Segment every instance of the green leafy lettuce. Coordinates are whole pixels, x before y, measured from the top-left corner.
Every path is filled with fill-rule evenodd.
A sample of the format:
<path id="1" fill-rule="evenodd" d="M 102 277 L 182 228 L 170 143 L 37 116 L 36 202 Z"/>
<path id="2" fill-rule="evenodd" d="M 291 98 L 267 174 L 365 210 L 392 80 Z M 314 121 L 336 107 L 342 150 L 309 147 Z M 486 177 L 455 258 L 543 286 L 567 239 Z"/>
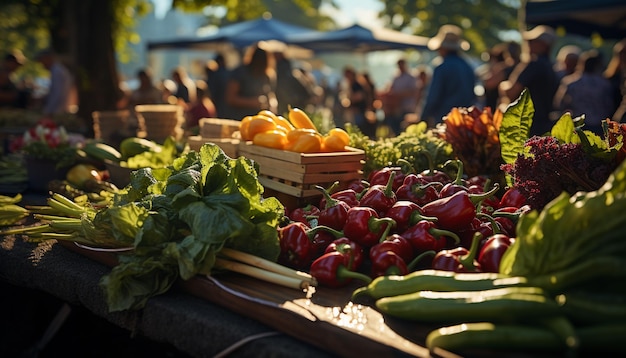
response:
<path id="1" fill-rule="evenodd" d="M 263 186 L 259 183 L 253 162 L 243 157 L 231 159 L 215 144 L 205 144 L 198 152 L 192 151 L 177 158 L 168 167 L 156 169 L 143 168 L 133 172 L 130 183 L 121 196 L 116 198 L 115 205 L 102 213 L 123 236 L 132 238 L 134 253 L 125 256 L 100 283 L 106 292 L 110 311 L 142 308 L 150 297 L 167 291 L 178 278 L 186 280 L 198 274 L 209 274 L 214 264 L 217 254 L 224 246 L 276 261 L 280 250 L 276 228 L 284 212 L 284 206 L 275 198 L 263 198 Z"/>

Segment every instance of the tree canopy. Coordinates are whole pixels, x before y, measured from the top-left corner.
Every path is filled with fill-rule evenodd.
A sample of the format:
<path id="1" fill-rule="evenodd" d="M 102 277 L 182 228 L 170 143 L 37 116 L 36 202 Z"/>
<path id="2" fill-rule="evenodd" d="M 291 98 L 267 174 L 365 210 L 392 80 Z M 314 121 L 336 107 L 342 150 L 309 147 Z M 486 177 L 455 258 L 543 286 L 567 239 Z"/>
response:
<path id="1" fill-rule="evenodd" d="M 22 50 L 27 57 L 31 58 L 41 49 L 52 47 L 63 56 L 77 80 L 80 101 L 79 114 L 89 122 L 94 110 L 114 110 L 116 105 L 119 89 L 116 65 L 117 59 L 123 59 L 128 42 L 138 42 L 138 34 L 134 32 L 135 21 L 150 10 L 152 3 L 148 0 L 113 0 L 109 1 L 91 0 L 4 0 L 0 6 L 0 13 L 4 14 L 0 19 L 0 50 L 4 53 L 16 48 Z M 441 24 L 456 23 L 466 30 L 465 35 L 472 44 L 474 53 L 479 53 L 501 40 L 499 36 L 503 30 L 516 30 L 516 8 L 519 4 L 519 0 L 386 0 L 380 18 L 394 29 L 407 29 L 416 35 L 433 36 Z M 211 8 L 222 7 L 224 16 L 220 17 L 214 12 L 207 12 L 207 24 L 223 25 L 259 17 L 266 11 L 271 11 L 274 18 L 292 23 L 323 30 L 337 28 L 332 20 L 319 12 L 321 4 L 336 6 L 333 0 L 254 0 L 242 1 L 220 0 L 172 0 L 172 6 L 180 10 L 198 12 Z M 26 66 L 26 71 L 38 71 L 37 65 Z"/>

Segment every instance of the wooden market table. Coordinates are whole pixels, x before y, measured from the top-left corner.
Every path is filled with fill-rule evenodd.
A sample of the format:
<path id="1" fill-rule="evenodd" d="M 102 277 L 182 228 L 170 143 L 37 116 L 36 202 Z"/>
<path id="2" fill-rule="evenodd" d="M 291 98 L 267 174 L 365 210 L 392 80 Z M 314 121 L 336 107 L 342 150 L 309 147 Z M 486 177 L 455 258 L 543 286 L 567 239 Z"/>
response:
<path id="1" fill-rule="evenodd" d="M 170 346 L 170 350 L 164 349 L 161 354 L 153 357 L 172 357 L 172 351 L 180 354 L 174 357 L 211 357 L 231 351 L 228 357 L 332 357 L 332 354 L 276 330 L 254 319 L 234 312 L 219 305 L 177 289 L 151 299 L 142 311 L 108 313 L 104 295 L 98 284 L 101 277 L 110 271 L 110 267 L 58 243 L 50 245 L 41 245 L 25 242 L 21 238 L 0 236 L 0 301 L 4 304 L 0 309 L 0 342 L 3 346 L 0 350 L 0 354 L 24 350 L 30 347 L 14 347 L 25 342 L 17 340 L 7 341 L 11 336 L 5 333 L 17 322 L 7 322 L 9 317 L 32 317 L 41 313 L 36 306 L 50 305 L 51 297 L 74 308 L 88 311 L 126 332 L 128 336 L 147 338 L 148 343 L 153 342 L 157 347 Z M 44 205 L 45 197 L 40 193 L 26 193 L 21 204 Z M 13 310 L 31 311 L 30 315 L 8 314 Z M 143 357 L 148 355 L 129 354 L 117 357 Z M 85 327 L 85 330 L 94 330 L 93 336 L 98 334 L 95 327 Z M 32 328 L 42 330 L 32 322 Z M 115 345 L 120 342 L 108 342 Z M 22 300 L 23 304 L 15 303 Z M 13 300 L 10 295 L 16 296 Z"/>
<path id="2" fill-rule="evenodd" d="M 145 337 L 148 341 L 173 347 L 185 357 L 219 357 L 227 351 L 229 357 L 415 357 L 459 358 L 456 354 L 439 350 L 431 354 L 424 346 L 426 335 L 435 328 L 384 316 L 369 305 L 350 302 L 351 291 L 358 286 L 335 289 L 320 287 L 308 292 L 285 288 L 233 273 L 212 277 L 197 276 L 187 281 L 179 281 L 167 293 L 151 298 L 143 310 L 126 312 L 108 312 L 104 294 L 98 284 L 116 262 L 115 254 L 87 250 L 69 242 L 29 243 L 16 236 L 0 236 L 0 295 L 12 294 L 1 289 L 11 286 L 48 294 L 73 307 L 84 309 L 126 331 L 128 335 Z M 45 198 L 40 195 L 24 195 L 24 204 L 42 205 Z M 497 352 L 482 352 L 481 358 L 501 357 Z M 508 357 L 528 358 L 528 355 L 506 353 Z M 1 309 L 5 312 L 17 308 L 4 305 Z M 180 358 L 170 354 L 163 357 Z M 136 358 L 144 356 L 128 355 Z"/>
<path id="3" fill-rule="evenodd" d="M 103 293 L 98 286 L 98 280 L 111 269 L 107 266 L 57 244 L 43 246 L 25 242 L 20 239 L 0 237 L 0 281 L 3 295 L 13 294 L 5 288 L 13 286 L 49 294 L 72 306 L 85 308 L 94 314 L 135 335 L 142 336 L 159 343 L 167 343 L 192 357 L 213 357 L 239 342 L 256 335 L 267 333 L 272 335 L 251 341 L 233 352 L 229 357 L 331 357 L 332 355 L 254 320 L 202 299 L 175 289 L 163 295 L 151 299 L 142 311 L 108 313 Z M 36 307 L 5 307 L 1 308 L 0 317 L 7 317 L 7 310 L 20 309 L 28 310 Z M 5 330 L 7 322 L 2 318 Z"/>

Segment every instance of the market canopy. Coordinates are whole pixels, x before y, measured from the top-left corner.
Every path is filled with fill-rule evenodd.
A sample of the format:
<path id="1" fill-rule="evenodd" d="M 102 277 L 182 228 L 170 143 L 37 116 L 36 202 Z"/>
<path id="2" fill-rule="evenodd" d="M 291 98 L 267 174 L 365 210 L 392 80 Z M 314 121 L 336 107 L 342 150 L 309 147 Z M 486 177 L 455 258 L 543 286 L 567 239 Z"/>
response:
<path id="1" fill-rule="evenodd" d="M 356 24 L 349 27 L 333 31 L 323 32 L 313 32 L 297 34 L 290 37 L 288 43 L 297 45 L 318 52 L 349 52 L 362 53 L 374 51 L 407 49 L 411 48 L 416 49 L 427 49 L 428 38 L 409 34 L 384 28 L 369 29 Z"/>
<path id="2" fill-rule="evenodd" d="M 526 14 L 526 23 L 532 25 L 548 25 L 556 28 L 563 27 L 567 33 L 589 36 L 596 33 L 605 38 L 617 39 L 626 38 L 626 1 L 622 0 L 528 0 L 525 10 Z"/>
<path id="3" fill-rule="evenodd" d="M 188 38 L 148 43 L 148 50 L 161 49 L 183 49 L 216 50 L 220 46 L 226 44 L 231 45 L 236 48 L 244 48 L 257 42 L 262 41 L 275 40 L 288 43 L 291 36 L 308 33 L 315 33 L 317 32 L 309 28 L 290 24 L 271 18 L 262 18 L 233 24 L 222 27 L 215 33 L 209 36 Z"/>

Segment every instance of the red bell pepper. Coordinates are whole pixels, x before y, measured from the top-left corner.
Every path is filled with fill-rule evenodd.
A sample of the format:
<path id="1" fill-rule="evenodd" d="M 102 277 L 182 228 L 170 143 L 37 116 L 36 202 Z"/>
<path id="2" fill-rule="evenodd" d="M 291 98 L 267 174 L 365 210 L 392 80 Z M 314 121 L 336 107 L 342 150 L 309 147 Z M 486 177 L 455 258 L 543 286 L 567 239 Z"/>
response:
<path id="1" fill-rule="evenodd" d="M 507 250 L 513 243 L 516 240 L 504 234 L 496 234 L 487 238 L 480 251 L 477 260 L 483 272 L 493 272 L 498 273 L 500 264 L 502 257 Z"/>
<path id="2" fill-rule="evenodd" d="M 389 251 L 393 251 L 398 255 L 406 262 L 410 262 L 414 257 L 414 250 L 410 242 L 400 235 L 396 234 L 392 234 L 386 238 L 386 239 L 371 247 L 369 251 L 369 257 L 371 261 L 375 261 L 376 257 L 378 257 L 382 252 Z"/>
<path id="3" fill-rule="evenodd" d="M 428 167 L 429 168 L 416 175 L 423 179 L 427 182 L 439 182 L 443 184 L 449 183 L 451 180 L 450 176 L 446 173 L 442 171 L 436 170 L 434 164 L 431 154 L 427 151 L 420 151 L 419 153 L 423 155 L 427 158 L 428 163 Z"/>
<path id="4" fill-rule="evenodd" d="M 444 249 L 448 244 L 447 240 L 443 236 L 453 238 L 455 245 L 458 245 L 460 240 L 457 234 L 447 230 L 439 229 L 435 222 L 427 220 L 420 220 L 399 235 L 403 237 L 410 243 L 413 248 L 415 253 L 421 253 L 426 251 L 433 250 L 437 252 Z"/>
<path id="5" fill-rule="evenodd" d="M 352 241 L 345 237 L 341 237 L 337 239 L 332 241 L 327 247 L 324 252 L 325 254 L 331 252 L 339 252 L 347 256 L 351 264 L 348 267 L 353 270 L 359 269 L 363 263 L 365 258 L 364 250 L 362 246 Z"/>
<path id="6" fill-rule="evenodd" d="M 303 207 L 298 207 L 291 211 L 288 216 L 291 221 L 297 222 L 301 222 L 311 226 L 309 221 L 311 216 L 318 216 L 321 210 L 316 206 L 312 204 L 308 204 Z"/>
<path id="7" fill-rule="evenodd" d="M 371 273 L 371 277 L 375 278 L 380 276 L 395 275 L 405 275 L 409 273 L 409 270 L 405 261 L 403 258 L 393 251 L 388 250 L 378 253 L 377 256 L 372 260 Z"/>
<path id="8" fill-rule="evenodd" d="M 301 222 L 293 222 L 286 226 L 278 229 L 278 232 L 280 249 L 280 256 L 279 261 L 283 264 L 290 267 L 301 269 L 307 267 L 314 258 L 313 244 L 307 233 L 308 226 Z"/>
<path id="9" fill-rule="evenodd" d="M 421 220 L 429 220 L 433 221 L 437 219 L 433 217 L 426 217 L 422 215 L 420 206 L 413 202 L 405 200 L 399 200 L 386 212 L 386 217 L 393 219 L 395 221 L 396 225 L 394 229 L 395 232 L 402 232 L 412 225 Z"/>
<path id="10" fill-rule="evenodd" d="M 350 181 L 347 183 L 346 189 L 350 189 L 354 190 L 357 194 L 362 194 L 370 185 L 367 181 L 359 179 L 355 179 Z"/>
<path id="11" fill-rule="evenodd" d="M 519 208 L 526 204 L 526 197 L 515 187 L 510 187 L 505 191 L 500 200 L 498 208 L 507 207 L 514 207 Z"/>
<path id="12" fill-rule="evenodd" d="M 403 184 L 396 190 L 396 196 L 398 200 L 407 200 L 415 203 L 419 205 L 423 205 L 438 198 L 439 196 L 436 186 L 443 186 L 443 184 L 439 182 L 426 182 L 426 180 L 414 174 L 410 174 L 405 177 Z"/>
<path id="13" fill-rule="evenodd" d="M 373 208 L 382 218 L 397 200 L 395 193 L 392 186 L 396 173 L 392 171 L 389 177 L 389 179 L 386 185 L 373 185 L 362 195 L 360 202 L 360 206 L 363 206 Z"/>
<path id="14" fill-rule="evenodd" d="M 338 191 L 329 195 L 334 199 L 343 201 L 351 207 L 359 206 L 359 194 L 352 189 L 343 189 L 345 190 Z M 319 207 L 323 208 L 326 207 L 326 198 L 322 197 L 320 200 Z"/>
<path id="15" fill-rule="evenodd" d="M 438 227 L 454 231 L 466 229 L 472 222 L 476 215 L 476 204 L 495 193 L 499 188 L 497 183 L 492 190 L 482 194 L 471 194 L 466 191 L 462 191 L 455 193 L 448 197 L 441 198 L 433 201 L 422 206 L 422 211 L 424 215 L 437 218 Z"/>
<path id="16" fill-rule="evenodd" d="M 318 224 L 329 227 L 336 230 L 342 230 L 346 220 L 348 211 L 351 207 L 346 203 L 338 199 L 331 198 L 327 190 L 319 185 L 315 187 L 320 190 L 326 199 L 326 205 L 324 208 L 320 208 L 320 212 L 318 216 Z"/>
<path id="17" fill-rule="evenodd" d="M 443 165 L 446 166 L 454 163 L 457 167 L 457 172 L 456 176 L 454 180 L 450 182 L 445 184 L 439 192 L 439 198 L 450 196 L 455 193 L 459 191 L 468 191 L 468 188 L 465 183 L 463 179 L 464 169 L 462 161 L 458 160 L 449 160 Z"/>
<path id="18" fill-rule="evenodd" d="M 395 173 L 392 182 L 392 190 L 397 190 L 403 183 L 404 179 L 406 175 L 403 171 L 401 167 L 385 167 L 381 169 L 373 172 L 372 172 L 368 179 L 370 186 L 379 185 L 385 186 L 389 181 L 389 179 L 392 173 Z"/>
<path id="19" fill-rule="evenodd" d="M 305 223 L 299 222 L 292 222 L 286 226 L 278 229 L 278 233 L 280 250 L 280 254 L 279 261 L 285 265 L 294 268 L 303 269 L 308 267 L 312 260 L 316 257 L 318 252 L 314 242 L 314 238 L 317 233 L 323 230 L 327 232 L 332 229 L 322 226 L 317 226 L 314 228 L 310 228 Z"/>
<path id="20" fill-rule="evenodd" d="M 348 256 L 338 251 L 326 253 L 315 260 L 311 265 L 309 272 L 317 281 L 321 285 L 335 288 L 344 286 L 350 283 L 354 279 L 358 279 L 364 281 L 366 284 L 371 282 L 371 278 L 366 275 L 349 269 L 350 265 Z"/>
<path id="21" fill-rule="evenodd" d="M 476 258 L 480 241 L 482 240 L 482 234 L 476 233 L 473 239 L 472 244 L 469 250 L 463 247 L 458 247 L 448 250 L 442 250 L 437 253 L 433 259 L 432 264 L 432 269 L 437 270 L 457 272 L 481 272 L 481 267 Z"/>
<path id="22" fill-rule="evenodd" d="M 388 235 L 382 233 L 388 233 L 395 224 L 395 220 L 388 218 L 379 218 L 378 214 L 373 208 L 362 206 L 357 206 L 348 210 L 345 224 L 343 228 L 344 235 L 349 239 L 363 246 L 368 248 L 374 245 Z"/>

